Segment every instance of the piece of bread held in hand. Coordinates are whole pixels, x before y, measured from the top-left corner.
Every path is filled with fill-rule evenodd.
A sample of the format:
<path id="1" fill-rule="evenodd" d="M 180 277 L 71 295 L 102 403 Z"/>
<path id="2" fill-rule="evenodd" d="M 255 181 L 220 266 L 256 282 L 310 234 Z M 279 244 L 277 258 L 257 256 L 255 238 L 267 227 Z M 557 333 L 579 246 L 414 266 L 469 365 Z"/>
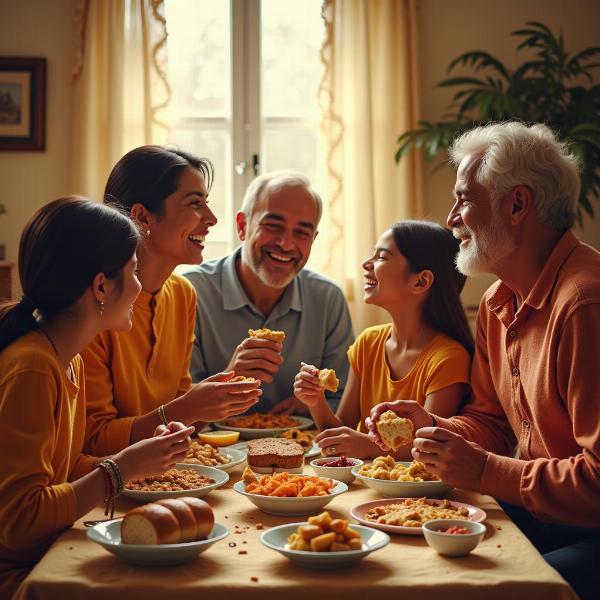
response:
<path id="1" fill-rule="evenodd" d="M 278 343 L 283 344 L 285 337 L 285 331 L 276 331 L 265 328 L 255 330 L 249 329 L 247 334 L 251 337 L 270 340 Z"/>
<path id="2" fill-rule="evenodd" d="M 413 423 L 408 419 L 399 417 L 394 411 L 388 410 L 380 415 L 376 423 L 376 428 L 383 443 L 396 452 L 401 447 L 413 441 Z"/>
<path id="3" fill-rule="evenodd" d="M 337 392 L 340 383 L 333 369 L 324 368 L 319 370 L 318 376 L 319 380 L 319 384 L 325 389 L 332 392 Z"/>

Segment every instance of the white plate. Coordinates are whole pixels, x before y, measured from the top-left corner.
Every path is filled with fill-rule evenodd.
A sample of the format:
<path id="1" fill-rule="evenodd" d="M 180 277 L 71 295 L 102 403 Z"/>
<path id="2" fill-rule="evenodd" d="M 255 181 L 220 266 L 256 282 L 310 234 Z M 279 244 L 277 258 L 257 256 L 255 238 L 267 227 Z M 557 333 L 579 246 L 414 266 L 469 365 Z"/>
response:
<path id="1" fill-rule="evenodd" d="M 304 458 L 311 458 L 317 456 L 321 453 L 321 449 L 314 443 L 313 446 L 304 451 Z M 239 442 L 227 447 L 227 450 L 232 449 L 243 451 L 247 456 L 247 442 Z"/>
<path id="2" fill-rule="evenodd" d="M 162 499 L 179 497 L 184 496 L 191 496 L 200 498 L 208 494 L 212 490 L 224 485 L 229 479 L 229 475 L 224 470 L 200 465 L 183 463 L 179 463 L 174 467 L 179 470 L 186 469 L 196 470 L 199 474 L 212 478 L 216 483 L 199 488 L 185 490 L 169 491 L 137 491 L 124 489 L 122 495 L 140 502 L 150 502 Z"/>
<path id="3" fill-rule="evenodd" d="M 314 425 L 312 420 L 305 417 L 297 416 L 294 415 L 292 418 L 298 421 L 298 425 L 286 427 L 271 429 L 239 428 L 226 425 L 222 422 L 215 422 L 214 425 L 217 429 L 239 432 L 242 439 L 253 439 L 265 437 L 273 437 L 284 431 L 292 429 L 297 429 L 301 430 L 310 428 Z"/>
<path id="4" fill-rule="evenodd" d="M 307 522 L 282 525 L 271 528 L 263 533 L 260 538 L 262 543 L 269 548 L 281 553 L 299 566 L 320 569 L 327 569 L 345 567 L 353 564 L 367 555 L 386 546 L 390 542 L 390 538 L 386 533 L 358 525 L 351 525 L 352 529 L 357 530 L 361 535 L 363 549 L 341 552 L 316 552 L 291 550 L 287 540 L 292 533 L 296 532 L 298 527 L 307 524 Z"/>
<path id="5" fill-rule="evenodd" d="M 378 500 L 365 503 L 353 507 L 350 512 L 351 516 L 358 522 L 367 526 L 391 533 L 410 535 L 423 535 L 422 527 L 409 527 L 385 524 L 365 519 L 364 516 L 369 510 L 377 506 L 383 506 L 400 502 L 407 498 L 391 498 L 393 499 Z M 475 522 L 483 522 L 487 517 L 485 512 L 477 507 L 459 502 L 450 501 L 452 508 L 467 508 L 469 512 L 469 520 Z M 434 499 L 426 499 L 431 504 L 439 504 L 442 500 Z"/>
<path id="6" fill-rule="evenodd" d="M 245 461 L 247 457 L 247 450 L 234 449 L 230 446 L 225 448 L 217 448 L 222 455 L 230 459 L 230 463 L 216 465 L 214 468 L 225 471 L 230 471 Z M 196 463 L 182 463 L 188 465 L 193 465 Z"/>
<path id="7" fill-rule="evenodd" d="M 113 521 L 101 523 L 87 530 L 87 538 L 99 544 L 125 562 L 137 565 L 147 566 L 162 565 L 174 565 L 183 563 L 193 559 L 197 555 L 205 551 L 213 544 L 223 539 L 229 534 L 229 530 L 223 525 L 216 523 L 207 539 L 189 543 L 153 545 L 123 544 L 121 540 L 121 519 Z"/>
<path id="8" fill-rule="evenodd" d="M 442 498 L 454 488 L 441 481 L 408 482 L 402 481 L 393 481 L 380 479 L 369 477 L 359 474 L 360 466 L 352 468 L 352 473 L 361 481 L 384 497 L 421 497 Z M 401 462 L 400 464 L 407 466 L 411 464 L 410 462 Z"/>
<path id="9" fill-rule="evenodd" d="M 245 496 L 263 512 L 274 515 L 293 516 L 305 515 L 319 512 L 330 502 L 337 496 L 347 491 L 348 487 L 345 483 L 334 480 L 335 485 L 329 494 L 325 496 L 297 497 L 285 497 L 263 496 L 246 492 L 244 482 L 240 480 L 234 484 L 233 489 L 237 492 Z"/>

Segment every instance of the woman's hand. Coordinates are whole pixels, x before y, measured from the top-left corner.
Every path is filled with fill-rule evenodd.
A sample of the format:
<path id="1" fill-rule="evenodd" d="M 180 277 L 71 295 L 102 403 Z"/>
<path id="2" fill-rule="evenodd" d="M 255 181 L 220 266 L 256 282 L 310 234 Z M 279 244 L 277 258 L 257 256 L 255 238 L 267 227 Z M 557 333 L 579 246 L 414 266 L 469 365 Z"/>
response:
<path id="1" fill-rule="evenodd" d="M 325 430 L 317 435 L 314 440 L 321 449 L 323 456 L 343 455 L 356 458 L 368 458 L 380 455 L 380 451 L 377 445 L 371 441 L 367 435 L 345 426 Z"/>
<path id="2" fill-rule="evenodd" d="M 326 402 L 324 388 L 320 385 L 318 377 L 319 370 L 314 366 L 302 362 L 300 370 L 295 377 L 294 382 L 294 396 L 309 408 L 317 406 L 322 403 Z"/>
<path id="3" fill-rule="evenodd" d="M 124 483 L 133 479 L 141 478 L 159 474 L 174 467 L 176 463 L 181 462 L 186 458 L 191 442 L 190 436 L 194 431 L 194 427 L 187 427 L 181 423 L 169 423 L 168 427 L 159 426 L 165 428 L 154 437 L 142 440 L 128 447 L 113 457 L 114 461 L 119 465 Z"/>
<path id="4" fill-rule="evenodd" d="M 253 382 L 243 381 L 229 382 L 235 374 L 232 372 L 215 374 L 192 386 L 188 392 L 173 402 L 180 403 L 186 416 L 185 421 L 191 423 L 199 421 L 208 422 L 217 421 L 246 412 L 250 407 L 257 403 L 262 391 L 259 387 L 261 383 L 258 379 Z"/>
<path id="5" fill-rule="evenodd" d="M 433 418 L 425 409 L 416 402 L 411 400 L 398 400 L 398 401 L 382 403 L 374 407 L 371 411 L 370 417 L 365 418 L 365 424 L 369 431 L 368 438 L 375 444 L 385 452 L 389 452 L 390 448 L 383 443 L 376 429 L 376 423 L 382 413 L 391 410 L 401 417 L 411 419 L 415 430 L 424 427 L 433 425 Z"/>

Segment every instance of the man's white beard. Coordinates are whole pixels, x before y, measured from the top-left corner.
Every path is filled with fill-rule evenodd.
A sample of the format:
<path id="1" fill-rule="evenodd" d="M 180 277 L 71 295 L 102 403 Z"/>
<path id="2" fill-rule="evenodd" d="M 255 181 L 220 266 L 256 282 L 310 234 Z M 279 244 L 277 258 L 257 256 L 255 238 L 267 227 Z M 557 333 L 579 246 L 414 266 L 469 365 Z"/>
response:
<path id="1" fill-rule="evenodd" d="M 515 242 L 506 235 L 506 231 L 500 225 L 481 228 L 477 234 L 465 227 L 456 229 L 471 236 L 470 240 L 466 247 L 460 246 L 455 260 L 458 270 L 463 274 L 470 277 L 485 274 L 495 274 L 494 267 L 499 261 L 507 256 L 515 248 Z"/>
<path id="2" fill-rule="evenodd" d="M 284 288 L 291 283 L 298 273 L 294 271 L 287 275 L 274 274 L 265 267 L 260 259 L 256 259 L 245 245 L 242 245 L 242 259 L 250 268 L 265 286 L 273 288 Z"/>

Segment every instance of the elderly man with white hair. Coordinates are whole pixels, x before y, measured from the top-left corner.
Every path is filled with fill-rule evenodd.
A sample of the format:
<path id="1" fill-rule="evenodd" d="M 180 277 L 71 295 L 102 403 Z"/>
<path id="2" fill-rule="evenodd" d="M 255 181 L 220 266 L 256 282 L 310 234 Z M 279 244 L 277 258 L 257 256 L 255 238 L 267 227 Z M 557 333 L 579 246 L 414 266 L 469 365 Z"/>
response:
<path id="1" fill-rule="evenodd" d="M 347 350 L 354 338 L 348 306 L 339 287 L 327 278 L 304 268 L 316 237 L 322 210 L 321 198 L 304 175 L 289 171 L 277 171 L 259 176 L 248 187 L 240 210 L 235 217 L 241 247 L 228 256 L 217 260 L 208 261 L 184 273 L 197 291 L 196 338 L 192 354 L 191 368 L 192 380 L 197 381 L 220 371 L 235 371 L 237 375 L 251 376 L 262 380 L 263 397 L 253 410 L 292 414 L 307 414 L 307 408 L 293 396 L 293 382 L 301 362 L 335 370 L 342 384 L 336 392 L 326 392 L 327 400 L 335 411 L 348 375 Z M 265 328 L 284 331 L 286 335 L 283 345 L 271 340 L 249 337 L 248 330 Z"/>
<path id="2" fill-rule="evenodd" d="M 479 308 L 471 384 L 473 397 L 458 417 L 438 418 L 411 401 L 402 401 L 377 406 L 367 421 L 374 441 L 381 442 L 373 427 L 382 411 L 390 409 L 412 420 L 416 430 L 412 455 L 450 485 L 493 495 L 549 562 L 569 582 L 582 599 L 596 597 L 600 588 L 600 378 L 596 371 L 600 354 L 600 253 L 579 241 L 571 230 L 575 221 L 580 182 L 576 160 L 546 126 L 511 122 L 475 128 L 457 139 L 451 149 L 451 158 L 458 169 L 454 193 L 455 201 L 447 222 L 461 242 L 456 266 L 465 274 L 493 273 L 500 278 L 485 294 Z"/>

